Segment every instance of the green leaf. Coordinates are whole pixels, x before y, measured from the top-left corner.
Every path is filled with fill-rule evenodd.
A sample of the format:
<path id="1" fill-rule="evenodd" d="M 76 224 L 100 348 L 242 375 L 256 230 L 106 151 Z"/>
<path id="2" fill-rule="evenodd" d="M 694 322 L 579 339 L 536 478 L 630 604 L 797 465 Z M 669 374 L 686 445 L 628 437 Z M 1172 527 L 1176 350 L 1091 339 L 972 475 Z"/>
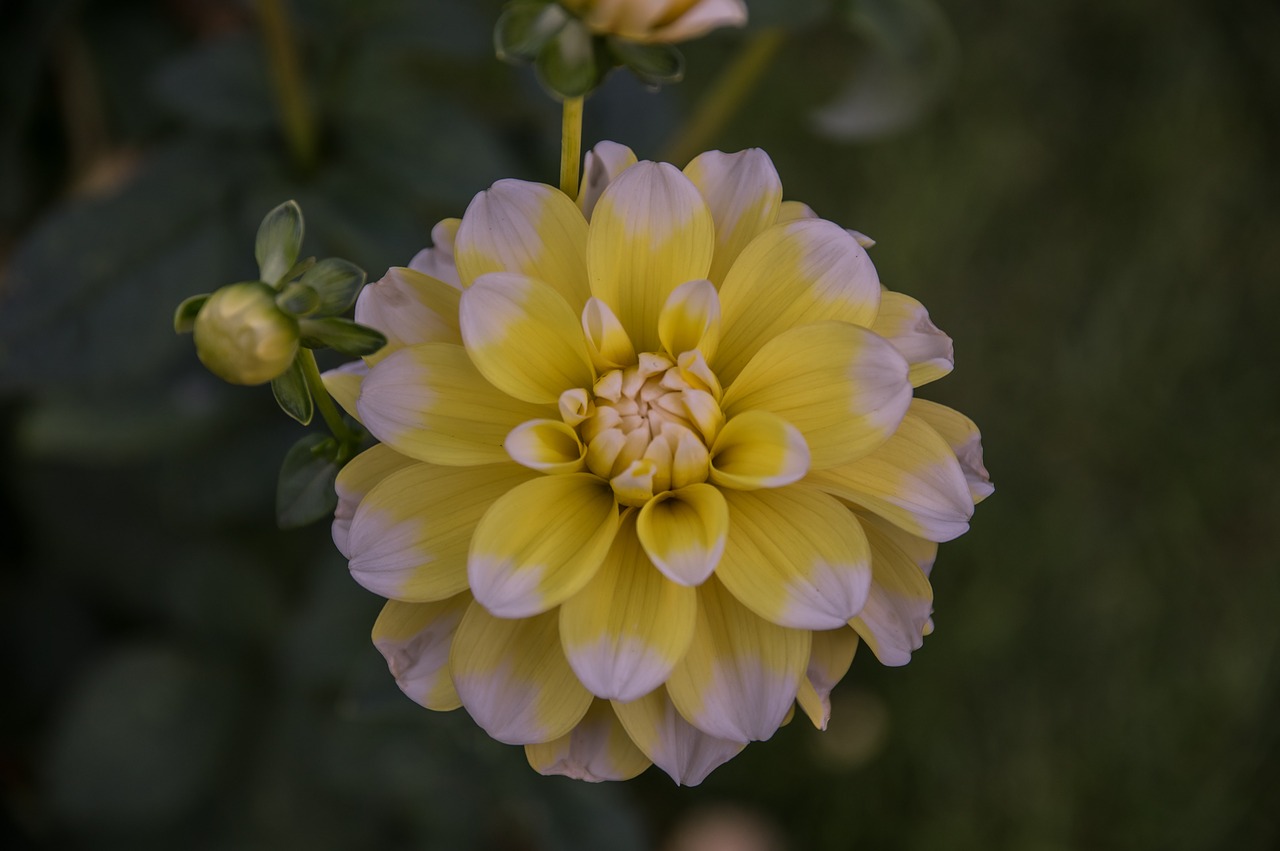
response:
<path id="1" fill-rule="evenodd" d="M 332 515 L 337 505 L 337 497 L 334 484 L 340 467 L 336 459 L 339 447 L 334 439 L 323 434 L 315 433 L 303 437 L 287 453 L 281 468 L 278 482 L 276 503 L 277 523 L 281 529 L 293 529 L 308 525 Z"/>
<path id="2" fill-rule="evenodd" d="M 190 297 L 181 302 L 175 311 L 173 322 L 175 333 L 191 333 L 194 328 L 195 320 L 200 310 L 208 299 L 210 294 L 202 294 Z"/>
<path id="3" fill-rule="evenodd" d="M 642 44 L 619 38 L 610 38 L 608 42 L 611 50 L 618 60 L 646 84 L 654 86 L 678 82 L 684 77 L 684 59 L 682 53 L 671 44 Z"/>
<path id="4" fill-rule="evenodd" d="M 284 282 L 290 282 L 298 279 L 313 267 L 317 261 L 316 257 L 312 256 L 298 261 L 285 273 L 281 279 Z"/>
<path id="5" fill-rule="evenodd" d="M 567 11 L 557 4 L 536 0 L 510 3 L 499 18 L 494 30 L 494 48 L 498 58 L 506 62 L 528 61 L 536 58 L 548 42 L 558 34 L 571 19 Z"/>
<path id="6" fill-rule="evenodd" d="M 319 303 L 314 312 L 322 316 L 331 316 L 345 312 L 353 305 L 366 280 L 366 273 L 360 268 L 349 261 L 337 258 L 326 258 L 318 263 L 302 276 L 300 283 L 314 291 L 319 297 Z"/>
<path id="7" fill-rule="evenodd" d="M 295 201 L 290 200 L 276 207 L 265 216 L 258 230 L 255 248 L 255 258 L 259 267 L 261 280 L 275 287 L 294 265 L 298 258 L 303 237 L 304 225 L 301 209 Z"/>
<path id="8" fill-rule="evenodd" d="M 553 95 L 563 99 L 584 96 L 599 84 L 607 67 L 602 69 L 597 59 L 593 37 L 585 24 L 576 19 L 566 24 L 554 39 L 547 44 L 539 54 L 536 61 L 536 68 L 540 81 Z"/>
<path id="9" fill-rule="evenodd" d="M 289 369 L 270 383 L 276 401 L 283 411 L 304 426 L 310 423 L 314 413 L 314 402 L 299 361 L 296 357 Z"/>
<path id="10" fill-rule="evenodd" d="M 302 282 L 295 281 L 285 285 L 275 300 L 278 307 L 282 310 L 296 317 L 303 317 L 314 313 L 321 307 L 321 299 L 319 293 Z"/>
<path id="11" fill-rule="evenodd" d="M 343 354 L 362 357 L 373 354 L 386 345 L 386 337 L 380 332 L 345 318 L 331 317 L 332 318 L 306 319 L 299 322 L 303 345 L 309 348 L 329 347 Z"/>

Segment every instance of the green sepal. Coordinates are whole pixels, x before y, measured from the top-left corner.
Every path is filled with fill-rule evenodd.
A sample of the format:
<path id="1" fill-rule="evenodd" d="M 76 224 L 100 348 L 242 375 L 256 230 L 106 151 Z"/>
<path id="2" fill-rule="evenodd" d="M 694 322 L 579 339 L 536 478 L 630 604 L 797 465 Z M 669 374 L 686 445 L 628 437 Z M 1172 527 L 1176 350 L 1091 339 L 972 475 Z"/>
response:
<path id="1" fill-rule="evenodd" d="M 558 4 L 541 0 L 517 0 L 506 7 L 496 23 L 494 33 L 494 48 L 498 59 L 508 62 L 533 61 L 551 39 L 555 37 L 571 18 L 568 12 Z"/>
<path id="2" fill-rule="evenodd" d="M 275 400 L 285 413 L 304 426 L 310 423 L 314 413 L 314 402 L 299 359 L 295 358 L 289 369 L 272 381 L 271 386 Z"/>
<path id="3" fill-rule="evenodd" d="M 386 338 L 380 331 L 358 324 L 352 320 L 338 317 L 305 319 L 300 322 L 301 341 L 303 346 L 310 348 L 329 347 L 343 354 L 361 357 L 374 354 L 386 345 Z"/>
<path id="4" fill-rule="evenodd" d="M 292 446 L 284 458 L 279 474 L 276 499 L 276 519 L 280 529 L 296 529 L 330 517 L 336 508 L 338 499 L 335 488 L 335 480 L 341 466 L 338 458 L 341 448 L 336 439 L 320 433 L 314 433 L 305 436 Z"/>
<path id="5" fill-rule="evenodd" d="M 584 22 L 574 19 L 564 25 L 554 39 L 548 42 L 538 54 L 535 65 L 539 80 L 554 96 L 565 99 L 585 96 L 601 82 L 605 73 L 609 70 L 609 63 L 600 61 L 595 40 Z"/>
<path id="6" fill-rule="evenodd" d="M 343 313 L 353 305 L 366 280 L 366 273 L 359 267 L 349 261 L 338 258 L 327 258 L 312 266 L 301 278 L 299 283 L 314 291 L 319 297 L 319 303 L 313 312 L 320 316 L 333 316 Z"/>
<path id="7" fill-rule="evenodd" d="M 175 333 L 191 333 L 194 328 L 195 320 L 200 310 L 210 298 L 210 294 L 201 294 L 184 299 L 175 310 L 173 322 Z"/>
<path id="8" fill-rule="evenodd" d="M 275 298 L 276 305 L 282 310 L 296 317 L 303 317 L 316 313 L 321 306 L 322 301 L 319 293 L 302 282 L 294 281 L 284 285 L 283 289 Z"/>
<path id="9" fill-rule="evenodd" d="M 281 279 L 282 282 L 290 282 L 298 279 L 317 264 L 317 258 L 314 256 L 299 260 L 285 274 Z"/>
<path id="10" fill-rule="evenodd" d="M 619 38 L 609 38 L 608 43 L 612 53 L 619 63 L 625 66 L 643 82 L 652 86 L 657 86 L 679 82 L 684 76 L 684 55 L 676 48 L 669 44 L 643 44 Z"/>
<path id="11" fill-rule="evenodd" d="M 297 203 L 292 199 L 276 207 L 265 216 L 260 225 L 255 244 L 255 258 L 258 265 L 261 280 L 274 287 L 279 284 L 298 259 L 303 238 L 304 226 L 302 213 Z"/>

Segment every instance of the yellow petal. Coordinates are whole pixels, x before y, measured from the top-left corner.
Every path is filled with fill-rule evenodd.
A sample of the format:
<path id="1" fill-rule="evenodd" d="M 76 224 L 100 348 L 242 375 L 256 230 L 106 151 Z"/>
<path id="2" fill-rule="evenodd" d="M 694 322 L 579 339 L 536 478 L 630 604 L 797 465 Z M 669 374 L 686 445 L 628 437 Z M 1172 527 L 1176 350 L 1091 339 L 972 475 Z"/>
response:
<path id="1" fill-rule="evenodd" d="M 858 635 L 849 627 L 831 630 L 815 631 L 812 637 L 812 648 L 805 679 L 799 691 L 798 702 L 815 726 L 822 731 L 826 729 L 831 713 L 830 694 L 835 685 L 844 677 L 850 667 L 858 645 Z"/>
<path id="2" fill-rule="evenodd" d="M 642 508 L 637 519 L 637 534 L 648 556 L 663 574 L 679 585 L 695 586 L 704 582 L 720 562 L 729 528 L 729 513 L 723 495 L 714 487 L 703 482 L 657 495 Z"/>
<path id="3" fill-rule="evenodd" d="M 444 342 L 458 344 L 462 342 L 458 321 L 459 290 L 446 283 L 409 268 L 398 267 L 389 269 L 383 278 L 361 290 L 354 312 L 355 322 L 380 330 L 387 337 L 387 346 L 367 359 L 371 366 L 399 348 L 429 342 Z"/>
<path id="4" fill-rule="evenodd" d="M 614 702 L 612 707 L 629 736 L 646 757 L 670 776 L 680 786 L 697 786 L 715 769 L 733 757 L 745 747 L 745 743 L 712 737 L 689 724 L 676 709 L 665 689 L 660 688 L 640 699 L 627 703 Z"/>
<path id="5" fill-rule="evenodd" d="M 458 289 L 462 288 L 454 256 L 454 249 L 458 230 L 462 220 L 458 218 L 447 218 L 439 222 L 432 228 L 431 235 L 433 245 L 420 251 L 412 258 L 409 267 Z"/>
<path id="6" fill-rule="evenodd" d="M 542 419 L 529 421 L 518 426 L 509 434 L 504 444 L 511 458 L 523 466 L 549 474 L 563 474 L 581 471 L 585 463 L 586 449 L 574 429 L 561 420 Z"/>
<path id="7" fill-rule="evenodd" d="M 904 552 L 919 567 L 926 577 L 929 577 L 936 560 L 939 544 L 909 533 L 879 516 L 854 506 L 850 506 L 865 529 L 873 527 L 883 536 L 888 537 L 893 544 Z"/>
<path id="8" fill-rule="evenodd" d="M 792 201 L 783 201 L 781 205 L 776 223 L 780 224 L 801 219 L 813 219 L 818 218 L 817 213 L 810 207 L 802 202 Z"/>
<path id="9" fill-rule="evenodd" d="M 571 666 L 584 685 L 598 697 L 630 702 L 663 684 L 692 639 L 696 615 L 696 591 L 668 581 L 651 563 L 636 537 L 634 513 L 630 513 L 624 520 L 603 565 L 588 585 L 560 606 L 560 629 L 562 643 Z"/>
<path id="10" fill-rule="evenodd" d="M 400 454 L 383 444 L 378 444 L 356 456 L 342 468 L 335 481 L 335 488 L 338 498 L 332 530 L 332 536 L 336 547 L 344 557 L 350 558 L 351 554 L 348 544 L 350 528 L 359 504 L 376 485 L 393 473 L 420 462 Z"/>
<path id="11" fill-rule="evenodd" d="M 933 324 L 925 307 L 915 298 L 886 289 L 881 296 L 880 310 L 870 327 L 874 331 L 889 340 L 910 364 L 910 380 L 913 386 L 918 387 L 949 374 L 954 366 L 953 341 Z"/>
<path id="12" fill-rule="evenodd" d="M 965 476 L 973 503 L 978 504 L 995 491 L 983 461 L 981 435 L 975 423 L 965 415 L 951 408 L 923 399 L 913 399 L 909 412 L 920 418 L 943 437 L 956 455 Z"/>
<path id="13" fill-rule="evenodd" d="M 605 191 L 593 212 L 587 243 L 587 264 L 591 293 L 612 307 L 638 351 L 658 351 L 658 318 L 668 296 L 682 283 L 707 277 L 714 249 L 714 231 L 710 212 L 696 188 L 674 167 L 664 163 L 641 162 L 623 172 Z"/>
<path id="14" fill-rule="evenodd" d="M 716 290 L 710 281 L 705 279 L 686 282 L 677 287 L 668 298 L 659 317 L 659 336 L 663 347 L 673 360 L 679 358 L 682 354 L 698 351 L 707 361 L 714 355 L 720 334 L 720 306 Z"/>
<path id="15" fill-rule="evenodd" d="M 835 499 L 812 488 L 798 485 L 770 491 L 726 491 L 725 497 L 730 509 L 730 535 L 716 576 L 740 603 L 771 623 L 802 629 L 834 629 L 843 625 L 863 608 L 872 578 L 869 546 L 857 519 Z"/>
<path id="16" fill-rule="evenodd" d="M 737 415 L 727 422 L 716 437 L 710 452 L 710 477 L 712 482 L 723 487 L 746 490 L 781 487 L 802 479 L 809 470 L 810 454 L 805 439 L 799 430 L 777 414 L 761 410 L 750 410 Z"/>
<path id="17" fill-rule="evenodd" d="M 967 531 L 974 506 L 964 474 L 954 453 L 941 436 L 917 416 L 908 413 L 891 437 L 871 453 L 850 463 L 812 472 L 806 481 L 831 494 L 883 517 L 910 533 L 934 541 L 949 541 Z"/>
<path id="18" fill-rule="evenodd" d="M 866 606 L 850 623 L 866 642 L 881 663 L 890 666 L 906 665 L 910 660 L 911 654 L 922 645 L 925 629 L 933 609 L 933 593 L 927 577 L 911 553 L 899 545 L 899 538 L 891 531 L 893 527 L 886 523 L 863 520 L 862 524 L 871 547 L 873 579 Z"/>
<path id="19" fill-rule="evenodd" d="M 607 186 L 629 167 L 636 164 L 637 158 L 629 147 L 610 141 L 601 141 L 585 154 L 581 188 L 578 199 L 578 205 L 586 219 L 590 220 L 596 204 Z"/>
<path id="20" fill-rule="evenodd" d="M 652 763 L 633 743 L 607 701 L 595 700 L 586 714 L 570 733 L 550 742 L 525 745 L 526 756 L 532 768 L 544 775 L 560 775 L 589 782 L 614 781 L 631 779 L 645 770 Z"/>
<path id="21" fill-rule="evenodd" d="M 477 195 L 467 209 L 458 231 L 455 249 L 456 261 L 462 283 L 468 287 L 482 274 L 501 271 L 518 273 L 545 281 L 558 291 L 577 314 L 590 294 L 587 283 L 585 261 L 587 224 L 574 202 L 556 189 L 542 184 L 506 179 Z"/>
<path id="22" fill-rule="evenodd" d="M 511 273 L 490 273 L 478 277 L 461 296 L 460 315 L 462 334 L 468 355 L 479 370 L 494 386 L 513 397 L 531 403 L 557 404 L 561 394 L 570 389 L 594 385 L 595 375 L 576 311 L 550 286 L 536 279 Z"/>
<path id="23" fill-rule="evenodd" d="M 679 713 L 702 731 L 716 737 L 742 742 L 770 739 L 791 710 L 810 655 L 810 633 L 806 630 L 789 629 L 764 621 L 741 605 L 714 577 L 698 588 L 698 617 L 694 637 L 687 652 L 668 680 L 667 689 Z"/>
<path id="24" fill-rule="evenodd" d="M 782 185 L 772 161 L 762 149 L 755 148 L 731 154 L 715 151 L 700 154 L 684 169 L 684 173 L 699 190 L 708 204 L 715 225 L 716 249 L 708 278 L 717 285 L 723 282 L 728 271 L 745 247 L 757 236 L 775 223 L 782 201 Z"/>
<path id="25" fill-rule="evenodd" d="M 469 582 L 476 599 L 498 618 L 525 617 L 552 609 L 582 589 L 596 573 L 610 547 L 618 527 L 618 507 L 608 485 L 588 473 L 538 477 L 509 491 L 494 503 L 480 521 L 473 536 L 468 561 Z"/>
<path id="26" fill-rule="evenodd" d="M 841 322 L 829 321 L 794 328 L 775 337 L 759 350 L 735 381 L 726 389 L 721 408 L 729 419 L 747 410 L 766 410 L 785 418 L 801 432 L 810 450 L 810 469 L 821 469 L 856 459 L 883 443 L 896 428 L 907 410 L 912 392 L 907 379 L 907 363 L 884 339 L 861 327 Z"/>
<path id="27" fill-rule="evenodd" d="M 589 299 L 582 313 L 582 326 L 586 344 L 596 368 L 601 372 L 623 368 L 637 363 L 637 354 L 625 330 L 609 306 L 599 299 L 594 297 Z"/>
<path id="28" fill-rule="evenodd" d="M 804 219 L 777 225 L 759 236 L 741 254 L 720 288 L 723 327 L 721 344 L 712 364 L 722 381 L 732 381 L 762 346 L 787 329 L 830 319 L 865 326 L 875 318 L 882 293 L 877 274 L 867 253 L 844 229 L 823 219 Z"/>
<path id="29" fill-rule="evenodd" d="M 363 382 L 369 371 L 369 365 L 364 360 L 356 360 L 344 364 L 334 369 L 324 372 L 321 377 L 326 390 L 347 414 L 358 420 L 357 403 Z"/>
<path id="30" fill-rule="evenodd" d="M 384 657 L 397 684 L 406 695 L 424 707 L 439 711 L 448 711 L 462 705 L 449 672 L 450 648 L 458 626 L 471 601 L 471 595 L 464 593 L 450 599 L 429 603 L 410 603 L 393 600 L 388 601 L 375 622 L 372 633 L 373 644 Z"/>
<path id="31" fill-rule="evenodd" d="M 415 602 L 441 600 L 468 589 L 467 559 L 472 537 L 483 514 L 505 493 L 534 478 L 535 474 L 513 463 L 471 467 L 445 467 L 420 462 L 391 474 L 373 487 L 356 510 L 348 538 L 347 551 L 351 573 L 360 585 L 381 596 Z"/>
<path id="32" fill-rule="evenodd" d="M 471 603 L 458 628 L 450 656 L 450 669 L 461 703 L 480 727 L 494 739 L 509 744 L 530 744 L 552 741 L 568 734 L 586 713 L 593 699 L 572 672 L 560 646 L 557 613 L 549 612 L 532 618 L 510 619 L 491 616 L 480 603 Z"/>
<path id="33" fill-rule="evenodd" d="M 503 444 L 509 431 L 527 420 L 556 416 L 556 408 L 531 404 L 514 399 L 493 386 L 479 373 L 462 346 L 442 343 L 428 343 L 399 350 L 375 366 L 363 383 L 357 406 L 361 421 L 374 436 L 403 454 L 432 463 L 451 466 L 463 466 L 506 462 L 509 458 Z"/>

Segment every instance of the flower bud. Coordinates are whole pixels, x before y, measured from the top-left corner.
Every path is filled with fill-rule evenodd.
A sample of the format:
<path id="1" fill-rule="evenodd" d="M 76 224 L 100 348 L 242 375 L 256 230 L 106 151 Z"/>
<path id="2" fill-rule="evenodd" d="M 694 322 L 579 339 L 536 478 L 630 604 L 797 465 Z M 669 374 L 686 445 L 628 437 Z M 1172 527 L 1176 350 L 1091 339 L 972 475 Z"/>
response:
<path id="1" fill-rule="evenodd" d="M 259 385 L 275 379 L 290 367 L 299 347 L 299 330 L 297 320 L 277 308 L 274 289 L 261 282 L 244 282 L 223 287 L 211 295 L 200 310 L 195 320 L 194 335 L 198 357 L 209 370 L 227 382 L 243 385 Z"/>

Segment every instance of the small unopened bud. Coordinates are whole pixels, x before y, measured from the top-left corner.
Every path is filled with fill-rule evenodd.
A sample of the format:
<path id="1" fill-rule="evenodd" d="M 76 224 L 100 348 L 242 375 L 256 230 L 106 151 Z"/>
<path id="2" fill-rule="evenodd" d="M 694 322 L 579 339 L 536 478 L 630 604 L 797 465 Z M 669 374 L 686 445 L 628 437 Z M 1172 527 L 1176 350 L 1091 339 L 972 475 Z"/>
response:
<path id="1" fill-rule="evenodd" d="M 194 324 L 194 339 L 199 359 L 213 373 L 227 382 L 243 385 L 259 385 L 277 378 L 290 367 L 299 348 L 299 327 L 296 319 L 280 310 L 275 303 L 276 291 L 262 282 L 244 282 L 223 287 L 211 295 L 199 311 Z"/>

